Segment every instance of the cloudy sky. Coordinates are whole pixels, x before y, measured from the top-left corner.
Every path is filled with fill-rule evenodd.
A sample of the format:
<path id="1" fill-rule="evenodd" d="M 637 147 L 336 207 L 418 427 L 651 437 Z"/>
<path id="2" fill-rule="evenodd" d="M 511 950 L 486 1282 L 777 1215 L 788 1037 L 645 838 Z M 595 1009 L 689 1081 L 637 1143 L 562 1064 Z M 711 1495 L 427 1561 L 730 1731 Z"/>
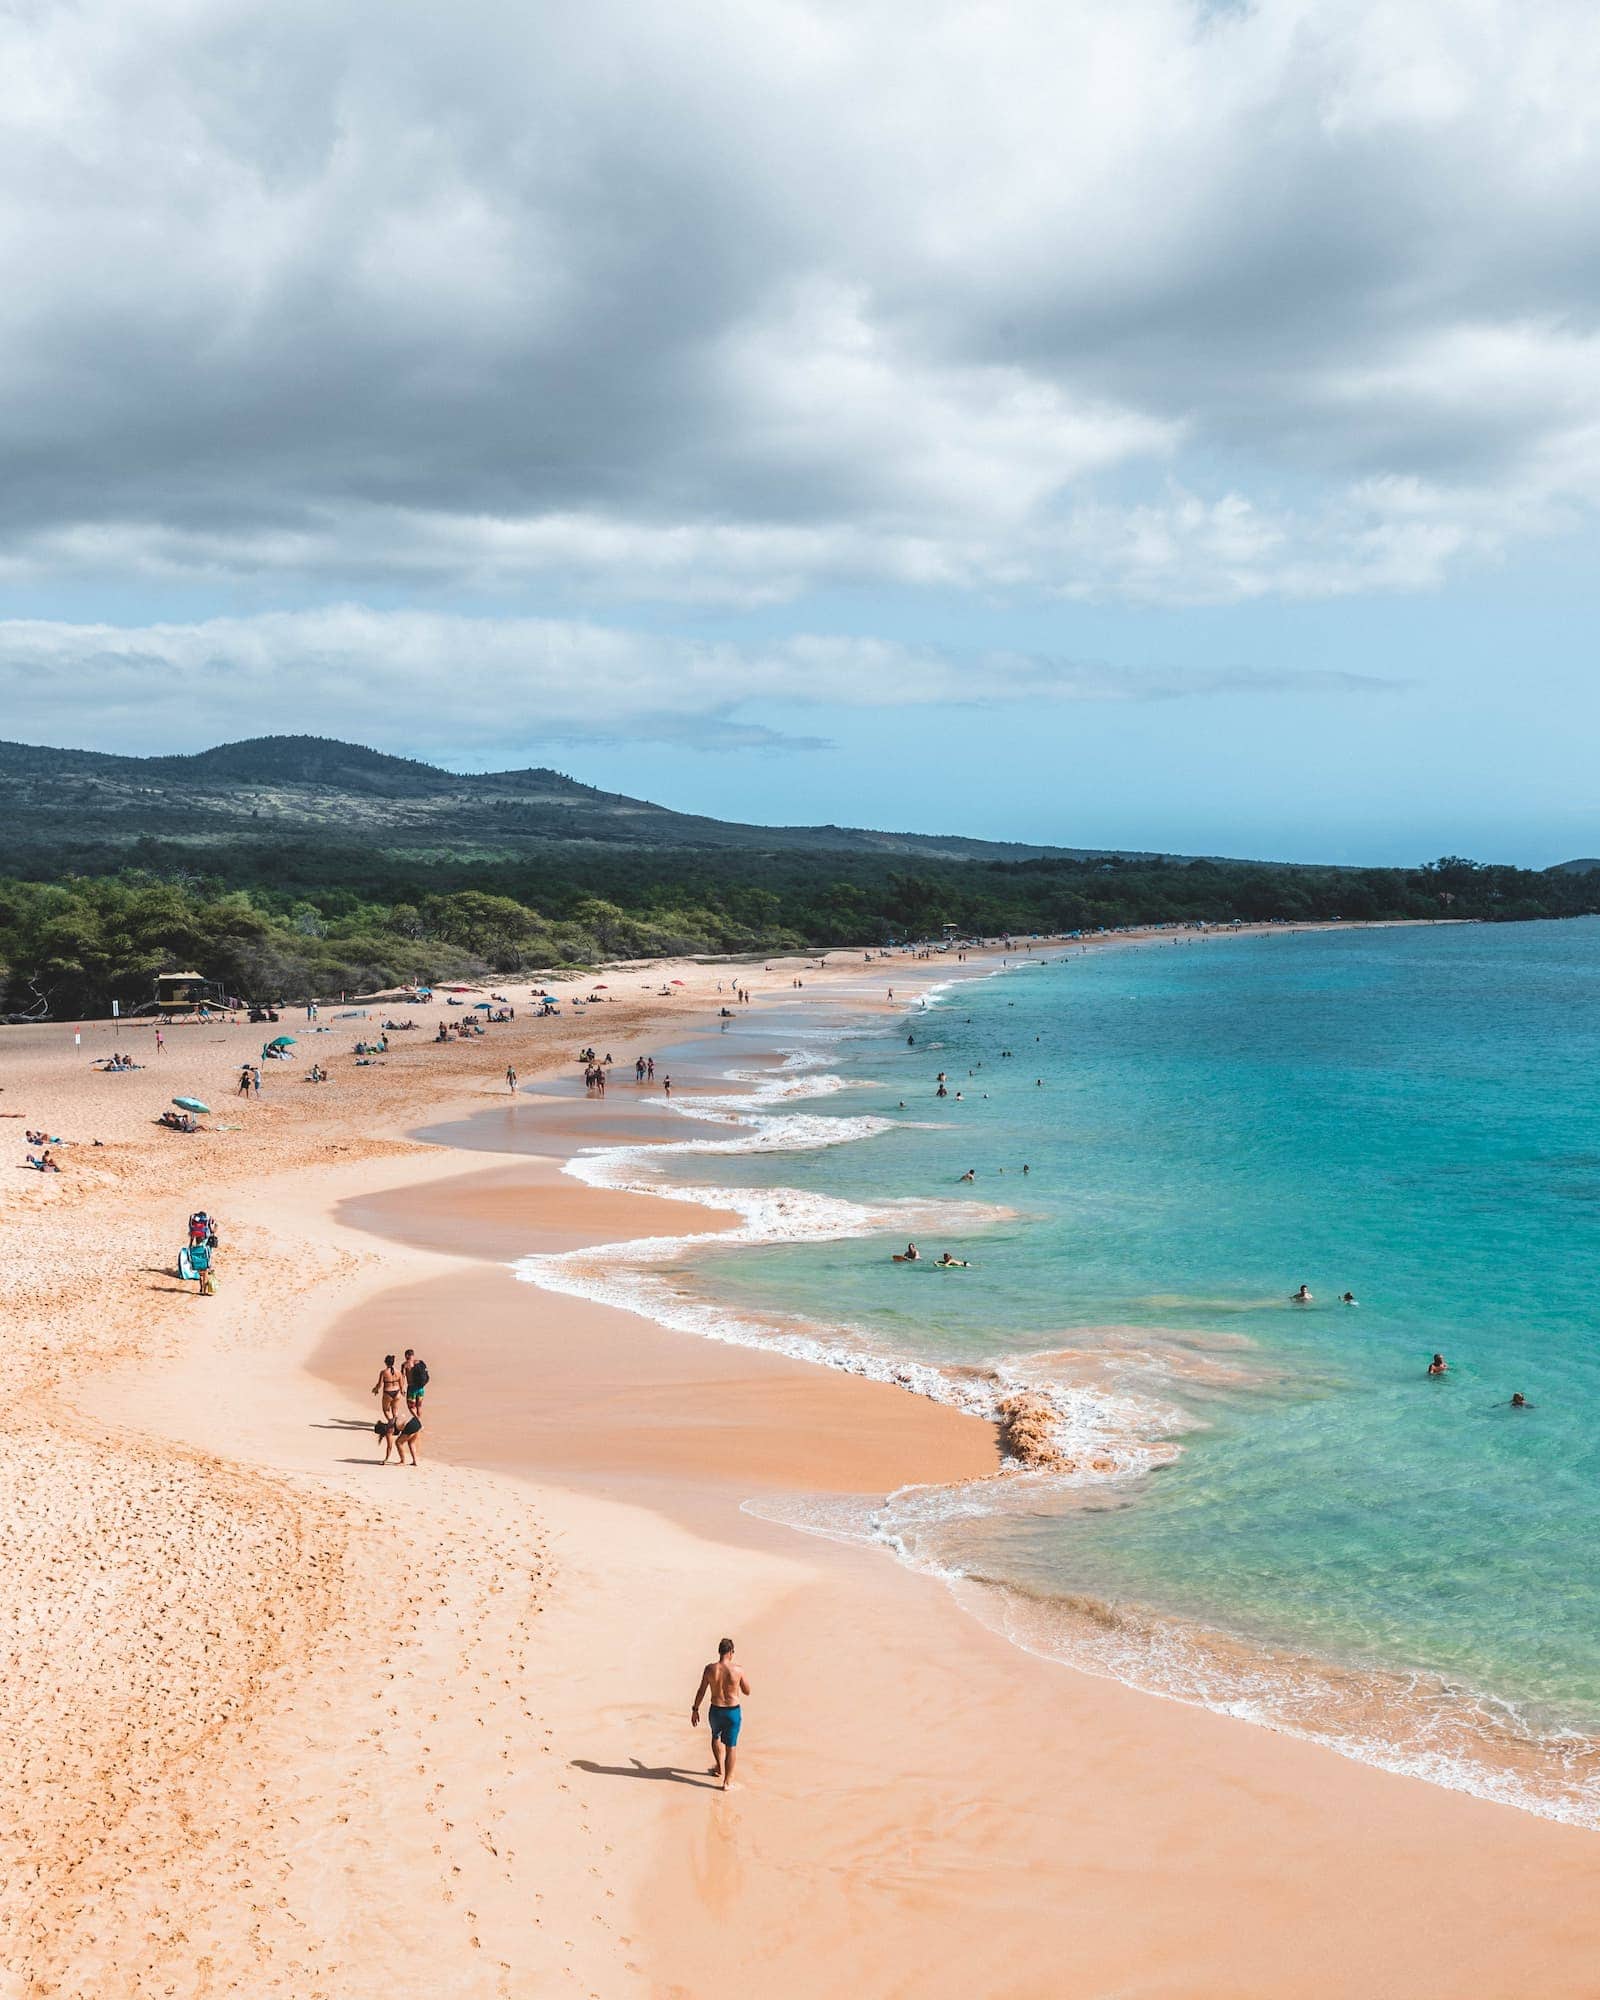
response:
<path id="1" fill-rule="evenodd" d="M 449 9 L 395 0 L 18 0 L 0 18 L 0 735 L 145 752 L 303 729 L 479 770 L 538 762 L 696 811 L 1299 858 L 1412 860 L 1450 850 L 1540 863 L 1600 851 L 1596 639 L 1600 560 L 1600 13 L 1589 0 L 940 0 L 461 0 Z"/>

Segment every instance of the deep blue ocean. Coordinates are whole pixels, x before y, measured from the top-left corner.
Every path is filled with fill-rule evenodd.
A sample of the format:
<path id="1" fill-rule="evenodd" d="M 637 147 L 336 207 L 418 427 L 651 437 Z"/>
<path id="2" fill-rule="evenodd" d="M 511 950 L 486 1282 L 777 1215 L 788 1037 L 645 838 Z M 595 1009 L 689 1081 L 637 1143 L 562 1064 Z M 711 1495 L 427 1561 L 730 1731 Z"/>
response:
<path id="1" fill-rule="evenodd" d="M 1319 1737 L 1351 1753 L 1590 1823 L 1600 1809 L 1600 1566 L 1595 1545 L 1600 1409 L 1600 920 L 1557 924 L 1385 929 L 1181 941 L 1137 949 L 1040 948 L 1021 968 L 960 984 L 875 1026 L 794 1043 L 800 1079 L 826 1072 L 832 1094 L 762 1104 L 763 1144 L 717 1157 L 658 1155 L 662 1179 L 740 1187 L 796 1216 L 857 1213 L 861 1232 L 746 1244 L 679 1260 L 672 1275 L 730 1321 L 785 1327 L 976 1401 L 1027 1386 L 1048 1397 L 1068 1469 L 901 1497 L 870 1515 L 816 1507 L 804 1526 L 886 1540 L 1027 1646 L 1099 1672 Z M 964 1272 L 891 1262 L 907 1238 L 970 1261 Z"/>

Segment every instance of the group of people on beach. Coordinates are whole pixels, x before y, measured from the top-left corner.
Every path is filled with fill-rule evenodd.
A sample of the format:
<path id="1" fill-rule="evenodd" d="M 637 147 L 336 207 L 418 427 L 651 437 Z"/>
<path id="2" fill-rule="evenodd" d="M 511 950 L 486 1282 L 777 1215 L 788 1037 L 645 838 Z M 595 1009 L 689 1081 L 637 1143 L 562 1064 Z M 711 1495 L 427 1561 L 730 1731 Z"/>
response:
<path id="1" fill-rule="evenodd" d="M 475 1014 L 466 1016 L 458 1021 L 440 1020 L 435 1038 L 436 1043 L 445 1043 L 453 1040 L 481 1037 L 486 1031 L 483 1020 Z"/>
<path id="2" fill-rule="evenodd" d="M 381 1399 L 381 1419 L 374 1423 L 374 1432 L 384 1443 L 383 1464 L 388 1462 L 417 1464 L 417 1443 L 423 1428 L 422 1403 L 430 1377 L 427 1362 L 409 1347 L 398 1364 L 394 1354 L 386 1354 L 371 1393 Z"/>

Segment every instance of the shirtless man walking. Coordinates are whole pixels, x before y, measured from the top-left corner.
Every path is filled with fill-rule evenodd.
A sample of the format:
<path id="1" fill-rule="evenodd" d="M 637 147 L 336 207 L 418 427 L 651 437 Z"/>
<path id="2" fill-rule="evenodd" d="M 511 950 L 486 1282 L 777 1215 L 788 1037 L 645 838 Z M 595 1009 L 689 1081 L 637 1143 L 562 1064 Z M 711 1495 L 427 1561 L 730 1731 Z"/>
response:
<path id="1" fill-rule="evenodd" d="M 722 1780 L 721 1789 L 731 1790 L 737 1748 L 742 1724 L 742 1698 L 751 1692 L 747 1678 L 734 1657 L 734 1641 L 726 1637 L 719 1642 L 717 1661 L 705 1665 L 691 1712 L 691 1726 L 699 1727 L 701 1706 L 709 1700 L 707 1715 L 713 1746 L 713 1773 Z"/>

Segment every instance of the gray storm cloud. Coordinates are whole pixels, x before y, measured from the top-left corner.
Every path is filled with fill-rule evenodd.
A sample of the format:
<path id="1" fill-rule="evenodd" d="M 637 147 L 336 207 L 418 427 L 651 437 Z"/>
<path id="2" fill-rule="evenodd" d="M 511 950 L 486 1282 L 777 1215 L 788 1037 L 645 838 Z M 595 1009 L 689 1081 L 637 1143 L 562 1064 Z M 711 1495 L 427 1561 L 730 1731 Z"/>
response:
<path id="1" fill-rule="evenodd" d="M 93 0 L 11 12 L 0 31 L 7 90 L 0 131 L 0 366 L 0 576 L 267 579 L 348 597 L 372 588 L 569 588 L 621 597 L 762 603 L 836 580 L 1184 602 L 1430 585 L 1458 561 L 1572 525 L 1600 486 L 1600 356 L 1593 232 L 1600 178 L 1591 109 L 1600 80 L 1600 19 L 1590 7 L 1322 0 L 1233 9 L 1162 0 L 1019 0 L 1011 7 L 730 3 L 422 6 Z"/>

